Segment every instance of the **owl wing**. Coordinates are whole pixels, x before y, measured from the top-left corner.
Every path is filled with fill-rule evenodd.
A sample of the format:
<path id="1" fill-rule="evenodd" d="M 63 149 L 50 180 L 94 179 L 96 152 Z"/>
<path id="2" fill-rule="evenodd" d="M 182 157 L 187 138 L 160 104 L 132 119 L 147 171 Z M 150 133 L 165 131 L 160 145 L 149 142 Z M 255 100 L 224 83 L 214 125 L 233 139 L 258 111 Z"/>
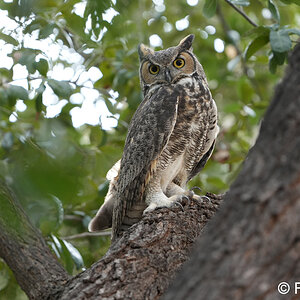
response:
<path id="1" fill-rule="evenodd" d="M 133 117 L 130 124 L 125 144 L 117 186 L 118 192 L 118 198 L 114 209 L 113 220 L 113 236 L 118 233 L 119 228 L 126 213 L 133 205 L 141 202 L 146 184 L 151 175 L 151 172 L 155 167 L 156 160 L 166 145 L 169 139 L 175 125 L 177 116 L 178 103 L 181 91 L 175 87 L 171 88 L 167 86 L 162 86 L 153 93 L 147 94 L 145 98 L 138 108 Z"/>
<path id="2" fill-rule="evenodd" d="M 207 152 L 203 155 L 198 163 L 196 163 L 191 171 L 188 175 L 187 181 L 191 180 L 194 177 L 203 169 L 206 163 L 212 154 L 215 144 L 215 140 L 214 140 L 211 146 Z"/>

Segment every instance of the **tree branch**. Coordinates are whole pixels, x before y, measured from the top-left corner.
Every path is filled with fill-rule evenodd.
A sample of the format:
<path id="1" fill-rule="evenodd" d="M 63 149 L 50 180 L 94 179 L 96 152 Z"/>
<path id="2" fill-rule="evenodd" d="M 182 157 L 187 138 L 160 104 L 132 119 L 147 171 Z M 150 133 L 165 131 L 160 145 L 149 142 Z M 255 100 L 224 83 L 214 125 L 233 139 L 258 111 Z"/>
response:
<path id="1" fill-rule="evenodd" d="M 161 295 L 167 287 L 171 279 L 182 264 L 188 259 L 191 246 L 195 240 L 199 235 L 208 221 L 216 212 L 221 202 L 221 197 L 209 194 L 211 201 L 203 201 L 203 203 L 192 201 L 190 205 L 185 206 L 184 211 L 177 207 L 169 209 L 167 208 L 157 210 L 147 215 L 138 223 L 134 225 L 119 239 L 113 244 L 106 255 L 89 269 L 75 277 L 66 285 L 62 295 L 50 299 L 70 300 L 83 299 L 154 299 Z"/>
<path id="2" fill-rule="evenodd" d="M 225 0 L 226 3 L 228 4 L 233 8 L 248 21 L 252 26 L 257 27 L 259 26 L 253 21 L 241 10 L 236 6 L 229 0 Z"/>
<path id="3" fill-rule="evenodd" d="M 63 237 L 60 239 L 67 240 L 79 239 L 89 237 L 108 236 L 111 236 L 111 230 L 106 230 L 108 231 L 94 232 L 85 232 L 68 236 Z"/>
<path id="4" fill-rule="evenodd" d="M 68 275 L 64 269 L 55 258 L 39 232 L 33 227 L 16 199 L 11 191 L 4 182 L 0 180 L 0 201 L 1 205 L 0 214 L 0 257 L 2 257 L 13 272 L 20 286 L 26 293 L 30 299 L 46 299 L 50 295 L 57 293 L 68 280 Z"/>

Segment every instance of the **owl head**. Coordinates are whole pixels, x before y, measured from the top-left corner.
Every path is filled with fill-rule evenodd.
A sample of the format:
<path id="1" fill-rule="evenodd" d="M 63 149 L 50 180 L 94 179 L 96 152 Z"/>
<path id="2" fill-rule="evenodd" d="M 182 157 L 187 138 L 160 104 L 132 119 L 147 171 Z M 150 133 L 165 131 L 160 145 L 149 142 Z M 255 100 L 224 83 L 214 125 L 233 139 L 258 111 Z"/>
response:
<path id="1" fill-rule="evenodd" d="M 142 88 L 145 95 L 150 88 L 155 85 L 170 84 L 175 84 L 182 78 L 191 76 L 196 73 L 204 80 L 206 80 L 203 69 L 192 50 L 192 43 L 194 39 L 194 35 L 191 34 L 181 40 L 177 46 L 160 51 L 156 51 L 140 43 L 138 50 L 140 61 L 140 79 Z"/>

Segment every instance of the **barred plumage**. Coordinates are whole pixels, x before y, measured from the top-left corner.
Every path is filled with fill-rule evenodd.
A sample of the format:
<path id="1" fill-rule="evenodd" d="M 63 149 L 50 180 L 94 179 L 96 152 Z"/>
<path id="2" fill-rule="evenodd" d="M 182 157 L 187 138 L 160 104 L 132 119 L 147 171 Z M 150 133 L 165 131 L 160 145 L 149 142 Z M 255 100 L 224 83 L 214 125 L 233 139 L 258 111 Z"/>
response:
<path id="1" fill-rule="evenodd" d="M 110 188 L 104 204 L 89 225 L 89 231 L 101 230 L 113 226 L 113 239 L 122 231 L 138 221 L 144 213 L 151 211 L 159 207 L 169 207 L 181 199 L 183 195 L 191 196 L 191 192 L 185 190 L 187 182 L 199 173 L 212 153 L 218 132 L 216 104 L 212 98 L 203 69 L 192 51 L 193 35 L 189 35 L 180 42 L 178 46 L 156 52 L 141 44 L 139 48 L 140 62 L 140 77 L 144 98 L 133 117 L 129 127 L 121 163 L 115 166 L 115 176 L 111 179 Z"/>

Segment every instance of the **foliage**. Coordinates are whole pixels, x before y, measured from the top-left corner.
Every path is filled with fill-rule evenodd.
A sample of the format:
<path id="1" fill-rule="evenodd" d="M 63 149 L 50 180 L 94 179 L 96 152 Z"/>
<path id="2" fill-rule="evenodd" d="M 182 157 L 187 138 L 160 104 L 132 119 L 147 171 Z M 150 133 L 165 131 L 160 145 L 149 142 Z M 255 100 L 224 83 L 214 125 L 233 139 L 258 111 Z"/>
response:
<path id="1" fill-rule="evenodd" d="M 108 185 L 105 175 L 108 170 L 121 156 L 128 125 L 133 114 L 142 99 L 139 84 L 137 47 L 139 43 L 151 44 L 158 50 L 175 44 L 190 32 L 196 35 L 193 47 L 206 72 L 212 93 L 218 105 L 221 130 L 214 155 L 200 175 L 190 184 L 200 186 L 203 190 L 218 193 L 226 190 L 235 177 L 245 156 L 255 139 L 260 121 L 272 95 L 274 85 L 282 75 L 282 67 L 300 32 L 297 25 L 299 2 L 295 0 L 263 0 L 197 1 L 145 0 L 137 1 L 119 0 L 115 1 L 73 0 L 13 0 L 0 3 L 0 12 L 7 22 L 0 30 L 1 61 L 0 69 L 0 174 L 13 188 L 34 224 L 39 227 L 51 248 L 70 273 L 75 273 L 90 265 L 104 254 L 109 245 L 109 237 L 86 237 L 67 240 L 63 238 L 87 231 L 88 222 L 103 201 Z M 15 282 L 10 271 L 0 260 L 0 299 L 24 299 L 22 292 L 11 295 Z M 102 120 L 87 119 L 78 124 L 78 117 L 84 115 L 87 106 L 91 115 L 95 112 L 102 116 Z M 230 2 L 241 10 L 258 26 L 254 27 L 226 2 Z M 109 125 L 108 120 L 114 120 L 113 128 Z M 103 118 L 105 114 L 110 115 L 110 119 Z"/>

